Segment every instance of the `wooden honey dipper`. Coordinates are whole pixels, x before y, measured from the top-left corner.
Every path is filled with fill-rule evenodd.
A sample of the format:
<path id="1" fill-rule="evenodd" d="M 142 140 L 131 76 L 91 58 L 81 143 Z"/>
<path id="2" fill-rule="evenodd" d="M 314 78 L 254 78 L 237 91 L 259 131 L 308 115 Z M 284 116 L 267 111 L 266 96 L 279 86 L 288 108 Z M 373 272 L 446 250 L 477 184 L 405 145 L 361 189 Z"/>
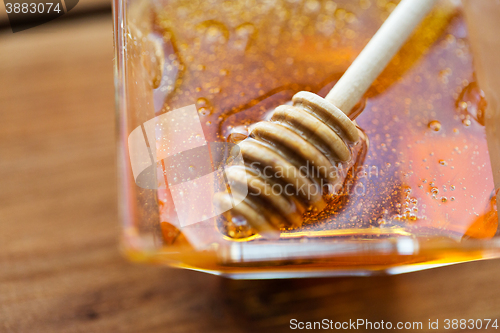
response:
<path id="1" fill-rule="evenodd" d="M 319 212 L 325 208 L 327 204 L 324 198 L 324 184 L 333 184 L 339 181 L 338 173 L 328 172 L 340 163 L 346 163 L 352 159 L 354 145 L 359 141 L 360 135 L 354 122 L 349 117 L 353 117 L 352 110 L 370 86 L 405 42 L 416 27 L 433 6 L 436 0 L 402 0 L 325 98 L 310 92 L 302 91 L 292 96 L 293 105 L 283 105 L 276 108 L 270 121 L 262 121 L 251 126 L 250 137 L 238 143 L 245 163 L 245 168 L 231 167 L 226 169 L 226 174 L 230 184 L 248 185 L 249 193 L 245 200 L 230 210 L 228 218 L 241 218 L 262 234 L 275 234 L 278 229 L 283 228 L 298 227 L 302 225 L 304 212 L 312 210 Z M 305 188 L 305 191 L 286 192 L 276 193 L 272 188 L 277 184 L 282 187 L 290 186 L 295 189 Z M 225 205 L 231 204 L 231 196 L 221 193 L 215 198 Z M 315 170 L 312 175 L 299 171 L 305 165 Z"/>

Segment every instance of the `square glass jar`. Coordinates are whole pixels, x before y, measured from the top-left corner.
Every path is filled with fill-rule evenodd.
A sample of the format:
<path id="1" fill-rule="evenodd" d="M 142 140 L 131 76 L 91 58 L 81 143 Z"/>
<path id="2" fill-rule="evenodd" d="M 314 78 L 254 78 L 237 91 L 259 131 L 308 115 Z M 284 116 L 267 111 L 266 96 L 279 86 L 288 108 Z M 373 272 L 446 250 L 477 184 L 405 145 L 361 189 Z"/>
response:
<path id="1" fill-rule="evenodd" d="M 277 106 L 288 103 L 296 92 L 305 90 L 324 96 L 340 77 L 396 5 L 398 1 L 240 0 L 131 0 L 114 2 L 115 63 L 118 139 L 118 157 L 123 251 L 133 261 L 159 263 L 237 278 L 271 278 L 344 275 L 394 274 L 467 261 L 499 257 L 500 249 L 496 200 L 500 183 L 500 143 L 498 129 L 500 122 L 500 66 L 494 55 L 500 51 L 500 41 L 495 33 L 500 27 L 500 5 L 487 0 L 469 1 L 440 1 L 372 86 L 358 106 L 357 124 L 366 137 L 365 146 L 357 152 L 341 190 L 321 213 L 309 215 L 301 227 L 282 230 L 276 235 L 260 235 L 239 220 L 226 214 L 232 208 L 213 205 L 214 196 L 219 192 L 233 193 L 232 205 L 238 205 L 237 190 L 228 185 L 224 169 L 233 164 L 244 163 L 235 144 L 248 135 L 248 127 L 257 122 L 268 119 Z"/>

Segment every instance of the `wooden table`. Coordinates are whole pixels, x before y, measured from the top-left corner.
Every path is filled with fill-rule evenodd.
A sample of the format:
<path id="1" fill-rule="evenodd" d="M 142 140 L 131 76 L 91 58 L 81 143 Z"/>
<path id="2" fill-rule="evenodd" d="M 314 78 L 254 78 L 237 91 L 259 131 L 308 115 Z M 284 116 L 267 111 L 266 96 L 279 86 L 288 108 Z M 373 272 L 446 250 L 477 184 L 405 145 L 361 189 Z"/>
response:
<path id="1" fill-rule="evenodd" d="M 117 249 L 119 226 L 116 201 L 112 26 L 111 15 L 102 13 L 48 24 L 31 30 L 14 34 L 6 30 L 0 33 L 0 332 L 265 332 L 288 331 L 290 319 L 309 321 L 326 318 L 337 321 L 362 318 L 374 321 L 421 321 L 427 326 L 428 320 L 500 318 L 500 262 L 496 260 L 464 264 L 410 274 L 384 277 L 251 281 L 233 281 L 196 272 L 133 264 L 122 258 Z"/>

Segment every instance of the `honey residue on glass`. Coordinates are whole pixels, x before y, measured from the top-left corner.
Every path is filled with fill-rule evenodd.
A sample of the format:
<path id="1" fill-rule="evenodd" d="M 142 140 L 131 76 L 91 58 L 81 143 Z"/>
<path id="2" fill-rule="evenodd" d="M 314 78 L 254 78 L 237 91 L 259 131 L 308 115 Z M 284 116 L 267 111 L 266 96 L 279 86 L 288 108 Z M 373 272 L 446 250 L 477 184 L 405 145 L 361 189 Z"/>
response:
<path id="1" fill-rule="evenodd" d="M 311 216 L 300 229 L 282 231 L 282 237 L 311 237 L 336 236 L 354 239 L 381 238 L 402 235 L 429 238 L 490 238 L 497 233 L 497 217 L 494 188 L 484 128 L 485 97 L 476 83 L 465 23 L 459 10 L 440 3 L 433 11 L 372 86 L 358 106 L 363 111 L 355 121 L 368 137 L 370 145 L 363 163 L 350 170 L 353 181 L 342 192 L 329 207 L 318 215 Z M 289 102 L 296 92 L 307 89 L 324 97 L 394 8 L 397 2 L 369 0 L 351 1 L 284 0 L 277 1 L 164 0 L 155 2 L 151 15 L 154 25 L 151 38 L 159 41 L 163 54 L 163 77 L 161 82 L 154 76 L 155 109 L 158 115 L 190 104 L 196 104 L 207 141 L 226 141 L 237 143 L 247 137 L 249 125 L 270 117 L 273 108 Z M 228 241 L 239 238 L 250 241 L 255 238 L 242 224 L 218 220 L 213 229 L 224 232 Z M 178 238 L 171 228 L 164 226 L 165 237 L 170 245 Z M 166 206 L 165 197 L 159 190 L 160 216 Z M 162 219 L 162 224 L 168 225 L 168 219 Z"/>

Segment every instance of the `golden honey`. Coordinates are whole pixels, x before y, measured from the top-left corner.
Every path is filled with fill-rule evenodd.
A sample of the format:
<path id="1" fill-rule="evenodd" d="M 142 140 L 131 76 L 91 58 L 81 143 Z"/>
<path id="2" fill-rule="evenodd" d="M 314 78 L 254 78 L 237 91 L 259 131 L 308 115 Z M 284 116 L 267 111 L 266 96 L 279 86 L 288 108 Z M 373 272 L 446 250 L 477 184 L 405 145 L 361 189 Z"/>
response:
<path id="1" fill-rule="evenodd" d="M 484 126 L 484 112 L 487 104 L 475 78 L 466 26 L 460 9 L 444 1 L 435 8 L 375 82 L 358 106 L 357 125 L 367 134 L 369 145 L 364 160 L 349 169 L 352 180 L 322 213 L 308 217 L 301 228 L 281 231 L 280 240 L 380 241 L 405 237 L 432 242 L 463 242 L 470 238 L 480 239 L 491 238 L 497 233 L 498 219 L 494 200 L 495 194 Z M 190 104 L 196 104 L 207 141 L 238 141 L 246 136 L 250 125 L 269 117 L 275 107 L 287 103 L 296 92 L 306 90 L 325 96 L 398 3 L 384 0 L 334 1 L 300 0 L 262 1 L 164 0 L 154 2 L 148 16 L 154 26 L 148 36 L 161 51 L 164 71 L 150 68 L 156 116 Z M 168 198 L 158 189 L 159 216 L 164 242 L 170 253 L 155 260 L 176 260 L 178 265 L 201 269 L 230 271 L 239 269 L 225 267 L 219 255 L 209 251 L 202 255 L 189 254 L 193 245 L 184 234 L 168 222 Z M 378 255 L 347 256 L 337 255 L 334 260 L 327 254 L 315 258 L 290 259 L 296 270 L 358 266 L 388 267 L 398 264 L 443 261 L 446 254 L 451 262 L 474 258 L 474 253 L 460 255 L 444 251 L 439 259 L 429 251 L 416 256 Z M 204 229 L 203 235 L 209 240 L 222 233 L 224 243 L 256 243 L 266 241 L 221 218 L 212 222 L 213 229 Z M 277 265 L 273 258 L 266 264 L 259 264 L 260 268 Z"/>

